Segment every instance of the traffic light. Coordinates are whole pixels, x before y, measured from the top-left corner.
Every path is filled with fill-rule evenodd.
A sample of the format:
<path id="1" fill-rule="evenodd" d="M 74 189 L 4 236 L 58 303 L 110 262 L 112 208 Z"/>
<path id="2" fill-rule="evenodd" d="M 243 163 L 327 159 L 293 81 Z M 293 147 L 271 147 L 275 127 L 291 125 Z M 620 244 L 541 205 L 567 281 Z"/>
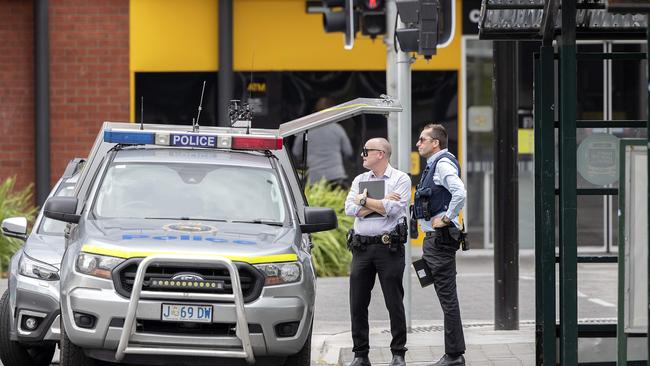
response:
<path id="1" fill-rule="evenodd" d="M 374 38 L 379 35 L 385 34 L 386 28 L 386 21 L 385 0 L 362 0 L 360 5 L 358 8 L 360 12 L 360 25 L 362 34 Z"/>
<path id="2" fill-rule="evenodd" d="M 345 36 L 344 39 L 344 49 L 352 49 L 354 42 L 355 34 L 358 30 L 358 22 L 356 18 L 357 16 L 354 6 L 354 0 L 322 0 L 323 6 L 323 24 L 325 32 L 329 33 L 334 32 L 343 32 Z"/>
<path id="3" fill-rule="evenodd" d="M 322 14 L 323 18 L 323 25 L 325 32 L 329 33 L 336 32 L 343 32 L 345 36 L 344 45 L 345 49 L 352 49 L 356 33 L 360 31 L 364 35 L 374 38 L 379 35 L 385 34 L 386 30 L 386 0 L 319 0 L 321 1 L 308 0 L 306 3 L 306 12 L 312 14 Z"/>
<path id="4" fill-rule="evenodd" d="M 444 47 L 450 42 L 453 37 L 455 12 L 454 0 L 396 0 L 399 17 L 404 24 L 404 28 L 397 29 L 396 34 L 401 50 L 405 52 L 415 52 L 423 56 L 427 59 L 436 54 L 438 46 Z"/>

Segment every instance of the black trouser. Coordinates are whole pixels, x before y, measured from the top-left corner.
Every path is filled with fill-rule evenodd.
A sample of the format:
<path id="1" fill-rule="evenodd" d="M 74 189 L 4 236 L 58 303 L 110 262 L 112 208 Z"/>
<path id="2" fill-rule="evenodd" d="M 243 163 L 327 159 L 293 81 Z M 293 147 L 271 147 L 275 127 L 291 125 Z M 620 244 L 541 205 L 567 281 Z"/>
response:
<path id="1" fill-rule="evenodd" d="M 445 349 L 445 353 L 450 354 L 455 354 L 464 353 L 466 348 L 464 338 L 457 294 L 455 253 L 458 248 L 458 242 L 449 242 L 449 237 L 444 235 L 442 230 L 438 230 L 430 234 L 428 232 L 424 240 L 423 251 L 423 258 L 429 267 L 433 277 L 435 290 L 439 300 L 444 316 Z"/>
<path id="2" fill-rule="evenodd" d="M 374 286 L 376 275 L 378 275 L 390 319 L 392 339 L 390 347 L 393 354 L 404 355 L 406 351 L 406 322 L 403 301 L 404 291 L 402 281 L 405 264 L 404 251 L 404 246 L 399 244 L 397 252 L 391 252 L 388 245 L 379 244 L 367 245 L 365 250 L 357 248 L 354 249 L 350 277 L 350 296 L 351 326 L 355 357 L 363 357 L 368 355 L 369 349 L 369 335 L 368 308 L 371 297 L 371 292 Z"/>

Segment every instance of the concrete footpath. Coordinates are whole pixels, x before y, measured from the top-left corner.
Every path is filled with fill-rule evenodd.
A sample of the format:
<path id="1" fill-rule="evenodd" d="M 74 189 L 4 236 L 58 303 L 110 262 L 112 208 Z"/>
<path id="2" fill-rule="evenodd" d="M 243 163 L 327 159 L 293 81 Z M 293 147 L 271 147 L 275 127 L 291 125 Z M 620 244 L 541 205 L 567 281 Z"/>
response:
<path id="1" fill-rule="evenodd" d="M 465 356 L 467 365 L 477 366 L 490 365 L 500 366 L 521 365 L 535 365 L 534 324 L 522 324 L 518 331 L 495 331 L 492 324 L 464 324 L 465 337 L 467 348 Z M 444 333 L 441 324 L 415 325 L 408 335 L 406 359 L 408 365 L 417 366 L 432 364 L 444 354 Z M 344 366 L 350 363 L 354 357 L 351 348 L 351 333 L 347 331 L 339 334 L 314 334 L 312 341 L 312 365 L 339 365 Z M 374 329 L 370 330 L 370 340 L 371 350 L 369 354 L 370 361 L 374 365 L 386 365 L 390 363 L 392 357 L 389 346 L 391 339 L 389 329 Z"/>
<path id="2" fill-rule="evenodd" d="M 493 322 L 485 321 L 464 322 L 464 331 L 467 349 L 465 356 L 467 365 L 503 365 L 535 365 L 535 346 L 534 321 L 521 321 L 519 331 L 495 331 Z M 406 361 L 409 366 L 418 366 L 429 365 L 437 361 L 444 353 L 444 330 L 442 319 L 414 322 L 407 338 L 407 346 Z M 312 365 L 336 365 L 345 366 L 353 360 L 351 332 L 348 327 L 335 327 L 328 329 L 315 327 L 312 342 Z M 373 365 L 388 365 L 392 357 L 390 349 L 391 334 L 387 323 L 379 324 L 370 322 L 370 360 Z M 474 250 L 462 254 L 466 257 L 476 257 L 491 258 L 494 253 L 490 250 Z M 413 247 L 412 258 L 422 257 L 421 248 Z M 531 261 L 532 250 L 522 250 L 521 255 Z"/>

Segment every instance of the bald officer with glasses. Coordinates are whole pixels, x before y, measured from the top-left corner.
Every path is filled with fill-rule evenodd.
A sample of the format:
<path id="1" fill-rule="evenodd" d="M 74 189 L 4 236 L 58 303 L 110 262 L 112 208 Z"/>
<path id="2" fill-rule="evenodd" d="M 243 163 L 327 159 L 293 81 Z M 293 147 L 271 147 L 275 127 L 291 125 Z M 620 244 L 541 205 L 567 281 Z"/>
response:
<path id="1" fill-rule="evenodd" d="M 403 301 L 404 292 L 402 281 L 405 263 L 405 244 L 407 235 L 406 222 L 406 210 L 410 200 L 411 181 L 408 175 L 390 166 L 391 145 L 385 138 L 374 138 L 367 141 L 362 150 L 363 165 L 368 171 L 355 177 L 345 203 L 346 214 L 355 217 L 354 228 L 348 235 L 348 246 L 353 254 L 350 278 L 350 304 L 354 359 L 350 366 L 371 366 L 368 358 L 369 344 L 368 307 L 370 302 L 372 289 L 378 276 L 390 320 L 392 339 L 390 346 L 393 357 L 390 366 L 402 366 L 406 364 L 404 358 L 406 350 L 406 325 Z M 369 197 L 367 188 L 360 192 L 360 183 L 368 181 L 384 181 L 384 197 Z"/>

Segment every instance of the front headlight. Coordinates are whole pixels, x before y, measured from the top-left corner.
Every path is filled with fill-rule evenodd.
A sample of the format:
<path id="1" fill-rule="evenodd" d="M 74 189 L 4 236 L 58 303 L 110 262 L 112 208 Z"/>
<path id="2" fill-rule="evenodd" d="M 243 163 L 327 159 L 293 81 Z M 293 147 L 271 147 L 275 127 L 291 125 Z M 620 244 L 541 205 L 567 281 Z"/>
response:
<path id="1" fill-rule="evenodd" d="M 283 284 L 301 281 L 300 280 L 301 276 L 301 270 L 300 265 L 296 262 L 291 262 L 287 263 L 278 263 L 258 264 L 254 266 L 265 274 L 265 286 Z"/>
<path id="2" fill-rule="evenodd" d="M 111 279 L 111 272 L 115 267 L 124 261 L 124 259 L 120 258 L 87 253 L 80 253 L 76 262 L 76 268 L 78 272 L 89 275 L 106 279 Z"/>
<path id="3" fill-rule="evenodd" d="M 46 263 L 38 261 L 23 254 L 20 259 L 19 264 L 19 273 L 22 275 L 33 278 L 49 281 L 54 281 L 59 279 L 58 269 L 55 267 Z"/>

